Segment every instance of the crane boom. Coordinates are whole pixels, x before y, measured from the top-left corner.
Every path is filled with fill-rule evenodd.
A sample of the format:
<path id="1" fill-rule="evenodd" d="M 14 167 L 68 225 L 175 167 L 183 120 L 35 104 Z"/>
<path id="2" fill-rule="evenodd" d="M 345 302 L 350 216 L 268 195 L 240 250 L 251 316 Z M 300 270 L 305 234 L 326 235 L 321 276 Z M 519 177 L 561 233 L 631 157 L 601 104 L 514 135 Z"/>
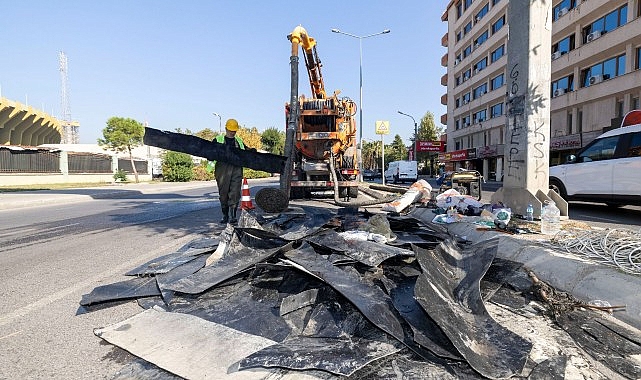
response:
<path id="1" fill-rule="evenodd" d="M 298 46 L 301 46 L 305 54 L 304 55 L 306 66 L 313 96 L 317 99 L 325 99 L 327 96 L 324 86 L 321 70 L 321 63 L 318 57 L 316 49 L 316 42 L 314 38 L 310 37 L 305 29 L 301 26 L 297 26 L 291 34 L 287 36 L 292 44 L 292 56 L 298 56 Z"/>

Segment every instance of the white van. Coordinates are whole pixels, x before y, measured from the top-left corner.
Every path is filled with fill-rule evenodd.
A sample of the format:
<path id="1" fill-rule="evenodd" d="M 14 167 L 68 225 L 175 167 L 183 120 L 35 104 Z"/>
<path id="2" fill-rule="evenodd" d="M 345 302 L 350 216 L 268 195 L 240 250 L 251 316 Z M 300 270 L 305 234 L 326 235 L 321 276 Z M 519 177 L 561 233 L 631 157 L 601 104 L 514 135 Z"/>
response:
<path id="1" fill-rule="evenodd" d="M 417 161 L 394 161 L 389 163 L 388 169 L 385 172 L 385 178 L 386 182 L 391 182 L 395 183 L 402 182 L 416 182 L 418 178 Z"/>
<path id="2" fill-rule="evenodd" d="M 631 119 L 638 123 L 641 118 L 641 111 L 633 111 L 624 118 L 624 126 L 603 133 L 575 155 L 570 156 L 566 164 L 550 167 L 549 173 L 550 188 L 557 192 L 566 200 L 575 200 L 593 202 L 602 202 L 612 206 L 620 206 L 628 204 L 641 205 L 641 149 L 641 124 L 632 125 Z M 631 116 L 638 116 L 636 120 Z"/>

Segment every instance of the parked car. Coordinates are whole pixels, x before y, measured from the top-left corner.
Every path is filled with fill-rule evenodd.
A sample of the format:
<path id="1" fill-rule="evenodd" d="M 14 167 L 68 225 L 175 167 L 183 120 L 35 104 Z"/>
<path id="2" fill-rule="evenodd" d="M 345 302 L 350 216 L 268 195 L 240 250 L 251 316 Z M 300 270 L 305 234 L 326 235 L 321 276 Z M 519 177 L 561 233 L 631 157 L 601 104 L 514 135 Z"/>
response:
<path id="1" fill-rule="evenodd" d="M 549 174 L 550 188 L 557 192 L 566 200 L 574 200 L 594 202 L 602 202 L 615 207 L 630 204 L 641 205 L 641 124 L 619 127 L 603 133 L 575 155 L 569 156 L 566 164 L 550 167 Z M 627 114 L 622 125 L 626 125 Z"/>
<path id="2" fill-rule="evenodd" d="M 382 174 L 380 169 L 365 169 L 362 174 L 364 180 L 373 180 L 378 178 L 382 178 Z"/>
<path id="3" fill-rule="evenodd" d="M 401 182 L 415 182 L 418 178 L 418 174 L 417 161 L 394 161 L 389 163 L 388 169 L 385 172 L 385 181 L 389 183 L 390 182 L 396 183 Z"/>

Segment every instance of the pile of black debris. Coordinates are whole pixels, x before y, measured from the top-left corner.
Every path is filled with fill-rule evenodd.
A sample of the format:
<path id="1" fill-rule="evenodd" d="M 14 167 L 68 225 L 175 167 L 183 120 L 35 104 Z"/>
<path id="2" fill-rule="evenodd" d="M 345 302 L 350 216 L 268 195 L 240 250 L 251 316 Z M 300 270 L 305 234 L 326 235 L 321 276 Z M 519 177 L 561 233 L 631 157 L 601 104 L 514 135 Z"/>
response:
<path id="1" fill-rule="evenodd" d="M 489 314 L 484 303 L 490 300 L 519 310 L 530 302 L 532 282 L 520 264 L 496 258 L 497 240 L 471 244 L 455 241 L 440 227 L 409 216 L 385 216 L 382 231 L 380 216 L 349 209 L 291 208 L 277 215 L 243 212 L 237 228 L 230 225 L 218 236 L 196 240 L 176 251 L 125 273 L 132 279 L 99 287 L 82 297 L 79 314 L 136 299 L 144 311 L 126 320 L 94 331 L 98 337 L 137 356 L 114 378 L 334 379 L 339 378 L 362 379 L 522 378 L 545 379 L 563 378 L 568 360 L 563 354 L 538 363 L 530 358 L 533 343 L 498 324 Z M 641 376 L 640 366 L 628 357 L 641 353 L 641 338 L 633 331 L 610 325 L 587 314 L 595 311 L 569 310 L 559 321 L 580 347 L 618 374 L 632 379 Z M 344 232 L 360 230 L 379 233 L 387 238 L 387 243 L 348 238 Z"/>

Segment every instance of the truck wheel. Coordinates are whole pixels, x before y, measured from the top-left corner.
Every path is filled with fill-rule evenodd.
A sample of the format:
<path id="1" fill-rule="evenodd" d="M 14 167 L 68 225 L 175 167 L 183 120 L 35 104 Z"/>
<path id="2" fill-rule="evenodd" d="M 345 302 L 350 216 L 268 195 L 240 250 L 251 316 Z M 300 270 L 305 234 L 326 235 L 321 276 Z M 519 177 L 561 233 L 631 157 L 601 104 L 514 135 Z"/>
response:
<path id="1" fill-rule="evenodd" d="M 301 199 L 305 197 L 305 192 L 303 188 L 297 187 L 292 187 L 290 190 L 290 198 L 293 199 Z"/>
<path id="2" fill-rule="evenodd" d="M 349 194 L 350 198 L 357 198 L 358 196 L 359 191 L 357 186 L 351 186 L 353 187 L 349 187 Z"/>

